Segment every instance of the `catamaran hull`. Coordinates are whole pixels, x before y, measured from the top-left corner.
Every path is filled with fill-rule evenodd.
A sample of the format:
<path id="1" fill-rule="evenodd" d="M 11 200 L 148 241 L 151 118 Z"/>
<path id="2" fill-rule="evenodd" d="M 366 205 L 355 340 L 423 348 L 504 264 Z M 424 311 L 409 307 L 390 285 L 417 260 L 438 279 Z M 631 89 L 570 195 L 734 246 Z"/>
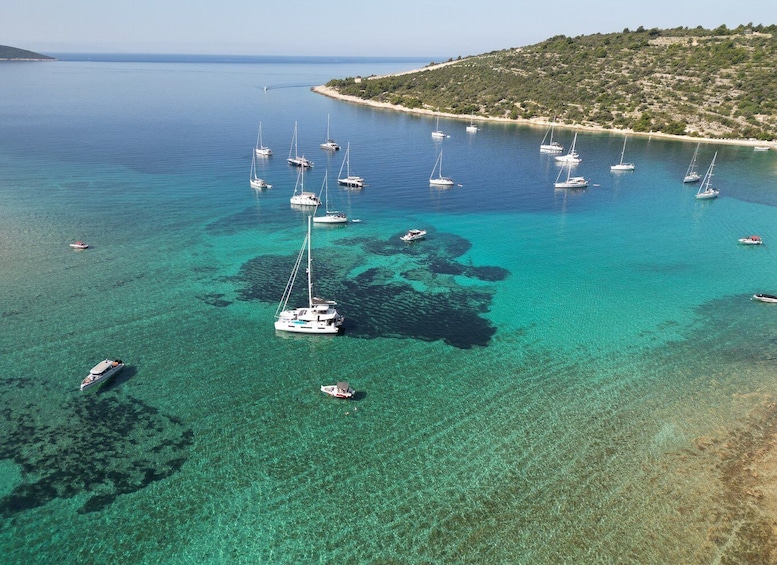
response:
<path id="1" fill-rule="evenodd" d="M 277 320 L 274 325 L 276 330 L 295 333 L 314 334 L 335 334 L 339 333 L 339 326 L 331 324 L 317 323 L 319 322 L 313 323 L 299 320 L 291 321 Z"/>

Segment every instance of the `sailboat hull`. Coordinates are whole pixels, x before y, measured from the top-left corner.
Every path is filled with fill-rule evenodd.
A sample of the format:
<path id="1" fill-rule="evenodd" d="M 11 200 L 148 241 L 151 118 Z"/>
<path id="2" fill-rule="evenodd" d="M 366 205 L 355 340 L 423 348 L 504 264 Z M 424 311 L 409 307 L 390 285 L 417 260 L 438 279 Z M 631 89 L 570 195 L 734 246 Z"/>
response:
<path id="1" fill-rule="evenodd" d="M 344 224 L 348 222 L 347 218 L 344 214 L 336 213 L 328 213 L 323 216 L 314 216 L 313 222 L 319 224 Z"/>
<path id="2" fill-rule="evenodd" d="M 337 334 L 343 321 L 344 317 L 338 314 L 335 309 L 327 305 L 326 308 L 300 308 L 283 311 L 275 322 L 274 326 L 276 330 L 296 333 L 317 334 Z"/>

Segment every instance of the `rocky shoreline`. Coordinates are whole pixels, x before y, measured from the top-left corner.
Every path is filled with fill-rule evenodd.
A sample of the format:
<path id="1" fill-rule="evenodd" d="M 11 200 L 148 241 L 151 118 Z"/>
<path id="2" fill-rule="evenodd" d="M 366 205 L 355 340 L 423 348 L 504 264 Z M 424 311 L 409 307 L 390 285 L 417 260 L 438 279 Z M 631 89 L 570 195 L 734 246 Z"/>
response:
<path id="1" fill-rule="evenodd" d="M 364 99 L 354 96 L 341 94 L 336 90 L 323 85 L 311 87 L 313 92 L 342 101 L 383 109 L 402 112 L 446 117 L 468 122 L 491 122 L 512 123 L 530 125 L 546 128 L 550 126 L 550 122 L 543 119 L 515 119 L 488 117 L 438 112 L 427 109 L 412 109 L 387 103 Z M 746 139 L 707 138 L 681 135 L 673 135 L 657 132 L 636 132 L 625 129 L 611 129 L 600 127 L 573 125 L 567 125 L 556 122 L 555 127 L 559 129 L 626 134 L 631 136 L 656 137 L 680 141 L 722 144 L 755 147 L 767 147 L 777 151 L 777 143 Z"/>

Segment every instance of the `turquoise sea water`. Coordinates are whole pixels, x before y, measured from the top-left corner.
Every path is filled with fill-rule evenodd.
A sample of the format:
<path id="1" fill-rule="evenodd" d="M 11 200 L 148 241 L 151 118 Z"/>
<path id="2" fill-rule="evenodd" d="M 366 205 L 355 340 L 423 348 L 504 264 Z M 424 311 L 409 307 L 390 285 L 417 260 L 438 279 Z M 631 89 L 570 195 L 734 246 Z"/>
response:
<path id="1" fill-rule="evenodd" d="M 554 191 L 558 166 L 538 150 L 543 128 L 484 122 L 478 134 L 465 134 L 465 121 L 439 120 L 449 138 L 433 141 L 434 118 L 350 105 L 314 94 L 308 87 L 338 77 L 388 73 L 423 66 L 426 61 L 73 61 L 3 64 L 0 94 L 0 513 L 0 544 L 9 563 L 161 563 L 704 563 L 738 555 L 757 542 L 762 521 L 733 485 L 737 452 L 767 436 L 775 383 L 776 308 L 748 300 L 754 292 L 775 292 L 777 164 L 773 153 L 711 143 L 700 148 L 702 173 L 716 151 L 719 200 L 698 203 L 682 180 L 695 144 L 631 137 L 625 150 L 637 171 L 615 174 L 608 167 L 619 160 L 622 136 L 581 132 L 576 145 L 584 160 L 575 171 L 592 181 L 585 191 Z M 317 163 L 305 180 L 307 189 L 318 190 L 328 172 L 331 204 L 363 222 L 313 229 L 314 271 L 320 294 L 337 299 L 346 320 L 343 336 L 282 336 L 273 331 L 273 315 L 306 230 L 305 214 L 288 206 L 297 173 L 286 162 L 295 121 L 299 128 L 299 150 Z M 344 147 L 351 142 L 351 170 L 368 181 L 361 192 L 335 186 L 343 154 L 320 151 L 329 114 L 332 136 Z M 129 367 L 95 391 L 77 390 L 88 369 L 104 357 L 121 357 Z M 259 121 L 274 156 L 258 163 L 272 190 L 254 192 L 247 182 Z M 324 397 L 319 386 L 348 379 L 360 394 L 350 403 Z M 439 150 L 456 187 L 440 190 L 427 184 Z M 407 246 L 398 237 L 412 226 L 428 229 L 427 240 Z M 736 240 L 755 232 L 767 245 L 745 249 Z M 80 253 L 67 246 L 79 238 L 91 245 Z M 567 146 L 572 132 L 555 132 Z"/>

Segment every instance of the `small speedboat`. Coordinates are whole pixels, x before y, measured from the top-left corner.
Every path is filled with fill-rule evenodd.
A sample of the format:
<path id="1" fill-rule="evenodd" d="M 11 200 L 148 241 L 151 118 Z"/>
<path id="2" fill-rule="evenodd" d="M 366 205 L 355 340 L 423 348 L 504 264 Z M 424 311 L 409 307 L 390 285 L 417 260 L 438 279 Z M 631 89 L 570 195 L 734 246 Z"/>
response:
<path id="1" fill-rule="evenodd" d="M 401 236 L 401 239 L 406 242 L 410 242 L 418 240 L 423 239 L 427 233 L 427 230 L 414 229 L 410 229 L 405 235 Z"/>
<path id="2" fill-rule="evenodd" d="M 87 377 L 83 379 L 80 388 L 82 391 L 107 379 L 121 371 L 124 367 L 124 364 L 121 359 L 109 360 L 111 359 L 105 359 L 93 367 Z"/>
<path id="3" fill-rule="evenodd" d="M 89 246 L 85 243 L 79 240 L 73 243 L 69 244 L 71 248 L 83 250 L 83 249 L 87 249 Z"/>
<path id="4" fill-rule="evenodd" d="M 339 382 L 335 385 L 323 385 L 320 390 L 324 393 L 336 398 L 341 398 L 346 399 L 350 398 L 355 394 L 355 390 L 351 388 L 348 382 Z"/>
<path id="5" fill-rule="evenodd" d="M 750 245 L 762 245 L 763 241 L 761 237 L 756 235 L 753 235 L 738 239 L 739 244 Z"/>
<path id="6" fill-rule="evenodd" d="M 770 294 L 761 293 L 753 295 L 752 299 L 767 303 L 777 303 L 777 296 Z"/>

